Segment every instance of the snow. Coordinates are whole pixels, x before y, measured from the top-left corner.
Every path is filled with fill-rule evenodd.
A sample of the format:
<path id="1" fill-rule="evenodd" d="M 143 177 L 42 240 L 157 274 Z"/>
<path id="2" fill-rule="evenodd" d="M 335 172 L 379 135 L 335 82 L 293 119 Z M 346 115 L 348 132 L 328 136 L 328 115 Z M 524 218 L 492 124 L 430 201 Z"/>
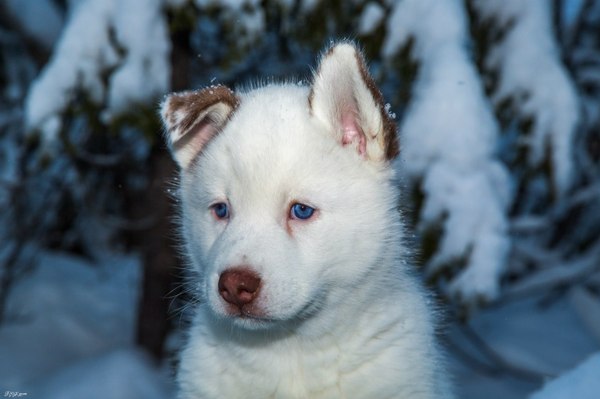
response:
<path id="1" fill-rule="evenodd" d="M 21 28 L 25 30 L 30 37 L 47 49 L 50 50 L 58 38 L 62 28 L 63 18 L 55 2 L 48 0 L 5 0 L 4 4 L 9 15 L 13 19 L 18 23 Z"/>
<path id="2" fill-rule="evenodd" d="M 30 129 L 41 129 L 44 137 L 48 142 L 56 139 L 60 125 L 58 115 L 68 104 L 74 94 L 74 90 L 80 86 L 88 92 L 92 100 L 100 103 L 105 94 L 105 90 L 100 73 L 102 69 L 115 66 L 119 58 L 114 48 L 109 45 L 109 33 L 106 25 L 113 11 L 113 1 L 96 1 L 91 0 L 78 3 L 63 33 L 51 60 L 39 76 L 33 83 L 25 103 L 25 113 L 26 123 Z"/>
<path id="3" fill-rule="evenodd" d="M 199 7 L 203 8 L 209 6 L 218 6 L 239 11 L 241 11 L 244 6 L 257 7 L 261 1 L 257 0 L 195 0 L 195 2 Z"/>
<path id="4" fill-rule="evenodd" d="M 600 351 L 591 356 L 585 361 L 574 369 L 564 374 L 558 378 L 548 383 L 539 391 L 530 396 L 530 399 L 566 399 L 570 398 L 585 399 L 597 399 L 600 393 Z"/>
<path id="5" fill-rule="evenodd" d="M 481 298 L 494 299 L 499 293 L 499 279 L 504 270 L 510 246 L 506 213 L 511 197 L 508 174 L 504 166 L 496 159 L 494 146 L 499 131 L 489 103 L 486 99 L 474 66 L 467 51 L 466 15 L 460 1 L 407 0 L 396 3 L 387 22 L 388 32 L 383 48 L 384 58 L 392 58 L 411 36 L 415 38 L 415 56 L 421 62 L 413 100 L 400 127 L 401 134 L 402 158 L 399 169 L 413 181 L 421 181 L 420 185 L 426 197 L 420 217 L 422 229 L 443 221 L 444 235 L 437 252 L 428 265 L 429 273 L 435 273 L 446 264 L 457 259 L 467 258 L 467 266 L 450 284 L 450 293 L 462 297 L 467 303 Z"/>
<path id="6" fill-rule="evenodd" d="M 187 2 L 187 0 L 165 0 L 165 4 L 170 7 L 177 8 L 184 6 Z"/>
<path id="7" fill-rule="evenodd" d="M 563 11 L 564 15 L 563 19 L 563 23 L 569 27 L 572 26 L 582 9 L 584 4 L 585 0 L 570 0 L 562 2 Z"/>
<path id="8" fill-rule="evenodd" d="M 164 399 L 168 397 L 170 392 L 168 385 L 164 379 L 156 380 L 157 373 L 148 356 L 139 350 L 131 349 L 119 349 L 109 353 L 82 360 L 60 370 L 41 383 L 39 388 L 30 390 L 31 396 L 49 399 L 106 399 L 129 399 L 133 398 L 146 399 Z"/>
<path id="9" fill-rule="evenodd" d="M 169 86 L 170 72 L 169 55 L 170 47 L 165 18 L 161 10 L 162 4 L 161 0 L 82 0 L 75 3 L 70 19 L 53 53 L 52 58 L 40 75 L 33 83 L 25 103 L 25 118 L 28 131 L 40 130 L 45 141 L 52 142 L 56 137 L 61 127 L 59 116 L 73 99 L 77 90 L 84 90 L 96 104 L 107 102 L 105 117 L 109 118 L 125 110 L 128 105 L 145 102 L 166 92 Z M 115 73 L 108 75 L 108 88 L 104 85 L 105 74 L 112 69 Z"/>
<path id="10" fill-rule="evenodd" d="M 513 98 L 517 103 L 517 110 L 524 116 L 533 116 L 535 120 L 530 138 L 525 142 L 529 149 L 529 163 L 533 166 L 539 166 L 546 155 L 546 150 L 551 149 L 550 159 L 556 194 L 563 195 L 573 183 L 574 161 L 572 157 L 574 136 L 579 122 L 579 104 L 575 88 L 561 60 L 557 44 L 555 43 L 552 22 L 551 2 L 544 0 L 478 0 L 473 3 L 480 14 L 485 18 L 495 17 L 503 24 L 514 23 L 502 41 L 495 47 L 486 63 L 489 68 L 499 70 L 499 86 L 492 98 L 497 104 L 507 98 Z"/>
<path id="11" fill-rule="evenodd" d="M 265 17 L 265 10 L 261 5 L 259 0 L 195 0 L 195 4 L 201 9 L 206 9 L 212 6 L 217 6 L 227 10 L 227 14 L 226 18 L 232 20 L 234 29 L 240 32 L 237 42 L 237 44 L 242 46 L 251 44 L 253 40 L 265 31 L 266 24 Z M 288 3 L 283 5 L 289 6 Z"/>
<path id="12" fill-rule="evenodd" d="M 301 2 L 301 11 L 306 13 L 310 13 L 312 11 L 321 3 L 321 0 L 305 0 Z"/>
<path id="13" fill-rule="evenodd" d="M 165 398 L 169 388 L 164 371 L 159 369 L 133 345 L 141 271 L 139 262 L 135 257 L 109 256 L 100 264 L 89 263 L 81 259 L 58 253 L 45 253 L 40 256 L 34 271 L 13 288 L 8 308 L 11 318 L 0 326 L 0 390 L 26 393 L 32 397 L 57 398 Z"/>
<path id="14" fill-rule="evenodd" d="M 572 305 L 576 313 L 589 332 L 600 342 L 600 318 L 597 316 L 600 315 L 600 302 L 597 296 L 592 295 L 587 289 L 579 287 L 580 288 L 573 289 L 569 298 Z"/>
<path id="15" fill-rule="evenodd" d="M 451 355 L 451 369 L 454 374 L 457 391 L 457 398 L 466 399 L 521 399 L 527 397 L 542 386 L 544 381 L 552 378 L 573 367 L 590 354 L 600 350 L 600 343 L 584 326 L 575 312 L 569 298 L 562 298 L 549 305 L 543 305 L 542 295 L 517 301 L 506 302 L 500 306 L 475 315 L 468 322 L 470 328 L 477 333 L 486 344 L 509 364 L 520 369 L 534 373 L 536 377 L 518 377 L 501 368 L 495 368 L 492 362 L 473 346 L 473 340 L 461 332 L 460 323 L 454 323 L 449 326 L 448 340 L 453 343 L 449 346 Z M 469 354 L 483 364 L 487 364 L 493 371 L 487 371 L 478 363 L 466 363 L 463 356 L 457 354 L 456 347 Z M 578 398 L 575 394 L 564 398 Z"/>
<path id="16" fill-rule="evenodd" d="M 363 35 L 367 35 L 373 32 L 381 23 L 385 15 L 385 11 L 382 6 L 377 3 L 373 2 L 369 2 L 365 7 L 361 16 L 359 24 L 358 29 L 359 34 Z"/>
<path id="17" fill-rule="evenodd" d="M 155 97 L 166 92 L 169 86 L 170 72 L 168 56 L 170 51 L 167 28 L 161 8 L 161 0 L 122 0 L 115 3 L 118 5 L 112 18 L 114 23 L 117 42 L 125 48 L 126 54 L 122 63 L 111 78 L 109 96 L 108 94 L 109 113 L 123 112 L 129 104 L 146 102 L 150 98 Z"/>

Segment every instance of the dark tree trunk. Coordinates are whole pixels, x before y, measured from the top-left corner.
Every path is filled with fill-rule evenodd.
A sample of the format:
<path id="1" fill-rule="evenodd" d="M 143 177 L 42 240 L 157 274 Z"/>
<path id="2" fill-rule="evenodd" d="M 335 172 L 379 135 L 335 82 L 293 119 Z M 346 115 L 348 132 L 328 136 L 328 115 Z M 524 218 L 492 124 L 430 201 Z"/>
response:
<path id="1" fill-rule="evenodd" d="M 156 150 L 151 156 L 152 174 L 153 179 L 146 193 L 146 198 L 139 200 L 140 211 L 145 208 L 143 214 L 151 215 L 155 218 L 155 223 L 140 235 L 144 271 L 142 291 L 139 306 L 137 330 L 137 342 L 155 356 L 160 359 L 163 355 L 165 338 L 170 330 L 169 314 L 170 294 L 176 285 L 178 264 L 173 238 L 173 221 L 174 207 L 172 201 L 167 193 L 167 187 L 174 174 L 174 166 L 169 154 L 165 151 Z"/>
<path id="2" fill-rule="evenodd" d="M 175 165 L 161 140 L 155 147 L 150 160 L 152 181 L 144 197 L 135 202 L 142 208 L 134 211 L 146 215 L 154 215 L 157 219 L 151 228 L 143 232 L 139 238 L 143 254 L 144 269 L 143 290 L 139 306 L 137 336 L 137 343 L 160 359 L 164 353 L 164 341 L 172 326 L 169 320 L 170 304 L 174 295 L 173 291 L 180 283 L 178 273 L 179 259 L 175 251 L 173 218 L 175 211 L 174 204 L 167 191 L 169 185 L 175 174 Z M 189 80 L 189 68 L 191 57 L 189 41 L 190 30 L 179 30 L 171 34 L 172 53 L 171 58 L 171 86 L 173 90 L 181 90 L 187 87 Z"/>

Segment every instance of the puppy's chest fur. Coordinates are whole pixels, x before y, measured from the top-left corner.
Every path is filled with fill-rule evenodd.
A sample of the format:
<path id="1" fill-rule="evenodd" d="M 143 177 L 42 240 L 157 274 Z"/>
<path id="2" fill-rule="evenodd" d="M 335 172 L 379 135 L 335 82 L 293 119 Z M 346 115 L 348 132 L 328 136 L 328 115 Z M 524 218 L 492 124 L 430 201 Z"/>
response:
<path id="1" fill-rule="evenodd" d="M 296 398 L 433 398 L 438 397 L 435 381 L 435 369 L 423 361 L 423 356 L 435 356 L 435 353 L 423 352 L 422 346 L 427 344 L 416 331 L 400 321 L 380 320 L 357 320 L 363 331 L 357 331 L 355 326 L 349 324 L 342 327 L 350 334 L 340 334 L 338 330 L 315 341 L 289 334 L 286 338 L 275 337 L 268 345 L 257 341 L 250 345 L 244 340 L 235 339 L 228 345 L 222 345 L 222 335 L 226 331 L 216 331 L 207 324 L 207 320 L 201 317 L 196 321 L 188 346 L 185 351 L 179 377 L 181 385 L 190 398 L 244 397 L 289 399 Z M 211 384 L 188 384 L 200 375 Z M 439 376 L 439 384 L 445 377 Z"/>

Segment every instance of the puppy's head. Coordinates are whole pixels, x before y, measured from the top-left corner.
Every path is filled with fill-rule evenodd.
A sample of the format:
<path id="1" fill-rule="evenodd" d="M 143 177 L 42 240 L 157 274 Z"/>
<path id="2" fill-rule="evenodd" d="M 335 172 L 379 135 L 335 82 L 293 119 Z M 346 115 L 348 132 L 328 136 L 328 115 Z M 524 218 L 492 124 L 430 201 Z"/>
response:
<path id="1" fill-rule="evenodd" d="M 202 277 L 197 284 L 212 312 L 243 327 L 257 328 L 311 317 L 340 302 L 352 302 L 354 289 L 380 264 L 391 235 L 397 233 L 396 198 L 390 161 L 398 154 L 395 126 L 385 109 L 382 97 L 368 73 L 363 57 L 352 43 L 341 43 L 330 48 L 322 57 L 310 88 L 294 85 L 271 85 L 238 94 L 222 86 L 170 95 L 162 105 L 162 115 L 171 152 L 181 168 L 182 229 L 188 255 L 194 269 Z"/>

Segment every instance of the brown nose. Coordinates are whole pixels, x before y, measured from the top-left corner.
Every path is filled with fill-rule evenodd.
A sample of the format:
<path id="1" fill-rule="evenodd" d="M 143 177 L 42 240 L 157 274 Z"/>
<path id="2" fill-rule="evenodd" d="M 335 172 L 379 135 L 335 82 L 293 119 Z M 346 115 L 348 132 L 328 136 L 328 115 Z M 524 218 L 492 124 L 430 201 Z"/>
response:
<path id="1" fill-rule="evenodd" d="M 254 300 L 258 294 L 261 282 L 261 278 L 256 273 L 250 269 L 245 267 L 239 267 L 226 270 L 220 276 L 218 284 L 219 292 L 223 299 L 229 303 L 238 306 L 241 310 L 241 307 L 254 301 Z"/>

